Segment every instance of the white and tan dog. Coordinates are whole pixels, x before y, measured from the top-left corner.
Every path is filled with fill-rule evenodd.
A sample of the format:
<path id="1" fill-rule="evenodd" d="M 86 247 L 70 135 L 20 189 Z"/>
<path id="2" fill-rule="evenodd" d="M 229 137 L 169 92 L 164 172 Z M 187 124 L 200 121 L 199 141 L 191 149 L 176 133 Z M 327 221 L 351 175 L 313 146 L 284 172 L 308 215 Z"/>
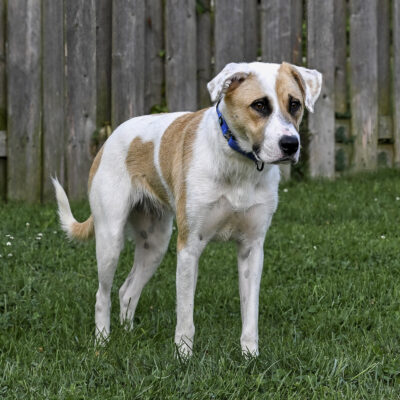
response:
<path id="1" fill-rule="evenodd" d="M 58 181 L 54 180 L 62 227 L 70 238 L 86 239 L 95 233 L 99 283 L 96 299 L 95 313 L 96 339 L 107 338 L 110 332 L 110 292 L 120 252 L 124 243 L 124 231 L 127 224 L 131 225 L 136 246 L 133 268 L 119 291 L 121 323 L 128 322 L 132 326 L 135 311 L 142 289 L 155 272 L 167 249 L 172 229 L 172 221 L 175 213 L 178 230 L 176 287 L 177 291 L 177 324 L 175 334 L 175 342 L 183 355 L 191 355 L 194 336 L 193 310 L 199 257 L 207 243 L 212 239 L 233 240 L 237 242 L 242 323 L 241 346 L 244 353 L 258 355 L 258 320 L 259 290 L 263 264 L 263 246 L 266 233 L 278 204 L 279 163 L 298 160 L 300 150 L 298 130 L 305 106 L 311 112 L 321 89 L 322 77 L 319 72 L 287 64 L 256 63 L 229 63 L 208 85 L 212 101 L 219 102 L 216 106 L 196 112 L 181 112 L 144 116 L 131 119 L 119 126 L 106 142 L 94 160 L 89 176 L 89 198 L 92 215 L 83 223 L 78 223 L 73 217 L 66 194 Z"/>

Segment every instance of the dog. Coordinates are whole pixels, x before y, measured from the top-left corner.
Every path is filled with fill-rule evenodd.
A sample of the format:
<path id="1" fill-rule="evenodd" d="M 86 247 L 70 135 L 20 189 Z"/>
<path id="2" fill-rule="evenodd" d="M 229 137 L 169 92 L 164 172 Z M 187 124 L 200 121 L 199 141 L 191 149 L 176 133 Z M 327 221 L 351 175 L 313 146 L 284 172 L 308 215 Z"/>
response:
<path id="1" fill-rule="evenodd" d="M 306 107 L 311 113 L 321 90 L 322 76 L 318 71 L 287 64 L 255 63 L 229 63 L 207 86 L 214 106 L 195 112 L 178 112 L 135 117 L 120 125 L 107 140 L 94 159 L 89 175 L 88 187 L 91 215 L 84 223 L 77 222 L 73 216 L 65 191 L 57 180 L 53 178 L 61 226 L 70 238 L 85 240 L 95 234 L 99 284 L 96 296 L 95 315 L 96 339 L 100 342 L 108 338 L 110 331 L 110 292 L 119 256 L 124 244 L 125 227 L 130 225 L 135 245 L 133 267 L 119 291 L 121 322 L 132 329 L 135 310 L 143 288 L 155 272 L 168 247 L 175 214 L 178 232 L 177 244 L 176 301 L 177 319 L 175 342 L 180 355 L 191 356 L 195 329 L 193 319 L 194 300 L 200 254 L 210 240 L 234 240 L 237 244 L 242 330 L 240 341 L 243 355 L 258 356 L 258 322 L 259 292 L 263 263 L 263 248 L 265 236 L 278 203 L 279 164 L 298 162 L 300 150 L 299 126 Z"/>

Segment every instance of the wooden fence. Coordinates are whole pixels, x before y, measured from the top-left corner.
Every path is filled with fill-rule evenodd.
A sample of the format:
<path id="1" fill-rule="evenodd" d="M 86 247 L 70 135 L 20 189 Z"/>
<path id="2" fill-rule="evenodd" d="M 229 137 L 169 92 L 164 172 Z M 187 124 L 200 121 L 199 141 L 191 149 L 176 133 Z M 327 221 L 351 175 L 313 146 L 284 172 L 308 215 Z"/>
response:
<path id="1" fill-rule="evenodd" d="M 400 166 L 400 0 L 123 0 L 0 0 L 0 193 L 3 198 L 30 201 L 45 201 L 53 197 L 49 176 L 56 174 L 73 199 L 86 196 L 88 171 L 97 148 L 117 125 L 130 117 L 154 111 L 192 110 L 210 105 L 205 83 L 228 62 L 261 60 L 272 62 L 288 61 L 320 70 L 324 76 L 324 86 L 314 114 L 309 114 L 303 130 L 308 142 L 308 171 L 311 176 L 332 177 L 343 171 L 374 169 L 381 165 Z"/>

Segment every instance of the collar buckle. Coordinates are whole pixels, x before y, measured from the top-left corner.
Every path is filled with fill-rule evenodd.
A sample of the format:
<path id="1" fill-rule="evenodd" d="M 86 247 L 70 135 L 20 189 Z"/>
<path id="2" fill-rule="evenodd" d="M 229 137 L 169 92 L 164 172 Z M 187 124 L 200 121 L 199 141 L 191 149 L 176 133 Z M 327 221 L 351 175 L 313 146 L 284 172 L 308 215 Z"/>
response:
<path id="1" fill-rule="evenodd" d="M 257 171 L 261 171 L 260 172 L 263 170 L 264 166 L 264 162 L 257 160 L 255 162 Z"/>

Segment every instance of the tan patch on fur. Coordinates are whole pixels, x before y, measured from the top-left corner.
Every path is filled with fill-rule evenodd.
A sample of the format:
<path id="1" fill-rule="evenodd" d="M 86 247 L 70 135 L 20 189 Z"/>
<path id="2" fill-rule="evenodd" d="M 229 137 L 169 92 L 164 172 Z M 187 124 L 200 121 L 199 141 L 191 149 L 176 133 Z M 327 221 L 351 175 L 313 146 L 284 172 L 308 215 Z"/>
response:
<path id="1" fill-rule="evenodd" d="M 280 108 L 283 115 L 299 129 L 299 126 L 303 115 L 305 96 L 305 84 L 303 79 L 296 69 L 291 65 L 284 62 L 281 65 L 278 71 L 278 75 L 276 81 L 276 91 Z M 289 95 L 300 101 L 302 105 L 301 108 L 294 116 L 290 114 L 288 110 L 289 106 Z"/>
<path id="2" fill-rule="evenodd" d="M 154 163 L 154 146 L 153 142 L 143 142 L 141 138 L 135 138 L 130 144 L 126 160 L 127 169 L 133 183 L 137 184 L 138 183 L 150 193 L 152 197 L 156 198 L 160 202 L 164 204 L 168 204 L 168 196 L 159 176 Z"/>
<path id="3" fill-rule="evenodd" d="M 104 145 L 103 145 L 98 152 L 94 159 L 89 172 L 88 185 L 88 189 L 90 192 L 91 185 L 94 177 L 97 171 L 100 164 L 104 148 Z"/>
<path id="4" fill-rule="evenodd" d="M 185 247 L 189 233 L 186 212 L 186 175 L 188 170 L 188 166 L 192 158 L 192 152 L 193 144 L 198 127 L 203 117 L 205 110 L 201 110 L 196 112 L 183 115 L 172 122 L 164 133 L 161 141 L 159 158 L 162 174 L 174 197 L 176 208 L 176 217 L 178 228 L 178 241 L 177 246 L 179 251 Z"/>
<path id="5" fill-rule="evenodd" d="M 242 137 L 248 138 L 252 145 L 255 144 L 260 145 L 263 139 L 264 128 L 268 121 L 268 116 L 263 116 L 253 109 L 250 105 L 256 100 L 266 97 L 266 93 L 262 89 L 261 83 L 255 75 L 249 75 L 247 78 L 237 83 L 234 87 L 230 87 L 224 99 L 224 100 L 227 105 L 226 116 L 228 116 L 230 121 L 230 127 L 233 131 L 242 135 Z"/>
<path id="6" fill-rule="evenodd" d="M 80 240 L 86 240 L 90 239 L 93 235 L 94 231 L 94 225 L 93 216 L 91 215 L 86 221 L 82 223 L 76 222 L 73 223 L 69 234 L 72 238 Z"/>

